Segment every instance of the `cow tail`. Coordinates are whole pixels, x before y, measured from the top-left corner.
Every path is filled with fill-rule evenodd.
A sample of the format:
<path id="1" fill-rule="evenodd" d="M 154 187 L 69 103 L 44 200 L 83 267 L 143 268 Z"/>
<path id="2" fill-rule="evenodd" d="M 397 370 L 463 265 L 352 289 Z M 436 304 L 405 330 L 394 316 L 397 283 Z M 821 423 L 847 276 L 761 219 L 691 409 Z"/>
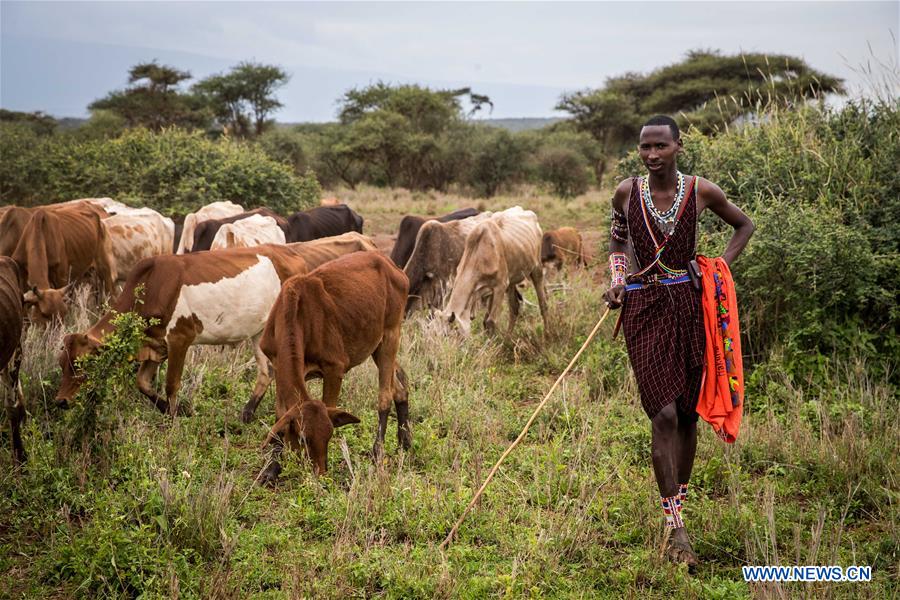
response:
<path id="1" fill-rule="evenodd" d="M 275 436 L 280 434 L 293 420 L 299 417 L 302 404 L 312 400 L 305 383 L 305 363 L 304 346 L 305 338 L 302 320 L 297 316 L 302 313 L 301 304 L 305 295 L 302 284 L 296 281 L 282 288 L 282 293 L 272 310 L 276 320 L 276 337 L 278 349 L 275 359 L 276 391 L 279 397 L 278 401 L 284 405 L 292 402 L 291 408 L 280 418 L 268 433 L 262 447 L 265 448 Z"/>

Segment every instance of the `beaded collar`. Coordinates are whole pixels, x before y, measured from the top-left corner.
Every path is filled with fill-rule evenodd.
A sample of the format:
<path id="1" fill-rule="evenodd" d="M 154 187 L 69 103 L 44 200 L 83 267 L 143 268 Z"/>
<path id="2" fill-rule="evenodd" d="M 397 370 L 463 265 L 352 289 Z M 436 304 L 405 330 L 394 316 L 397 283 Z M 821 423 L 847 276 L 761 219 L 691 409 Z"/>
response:
<path id="1" fill-rule="evenodd" d="M 681 205 L 685 195 L 685 177 L 680 171 L 676 171 L 677 182 L 676 187 L 677 191 L 675 199 L 671 208 L 661 213 L 656 207 L 653 202 L 649 185 L 649 178 L 643 177 L 641 179 L 640 191 L 641 197 L 648 213 L 654 218 L 663 234 L 667 236 L 671 234 L 674 230 Z"/>

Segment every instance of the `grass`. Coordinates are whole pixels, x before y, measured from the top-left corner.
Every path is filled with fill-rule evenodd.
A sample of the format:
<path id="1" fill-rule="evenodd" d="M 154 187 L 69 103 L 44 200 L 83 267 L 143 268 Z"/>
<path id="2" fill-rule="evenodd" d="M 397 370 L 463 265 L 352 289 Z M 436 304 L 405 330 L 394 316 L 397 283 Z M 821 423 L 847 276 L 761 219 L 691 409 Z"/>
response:
<path id="1" fill-rule="evenodd" d="M 274 491 L 253 484 L 266 459 L 257 449 L 273 419 L 271 390 L 250 426 L 241 424 L 238 416 L 253 387 L 255 368 L 250 347 L 192 349 L 182 391 L 193 402 L 194 416 L 169 420 L 133 391 L 101 407 L 95 450 L 63 443 L 72 417 L 51 407 L 59 376 L 54 357 L 65 332 L 83 328 L 98 316 L 81 295 L 64 328 L 27 332 L 24 383 L 30 416 L 24 435 L 30 461 L 23 471 L 13 471 L 9 451 L 0 456 L 0 597 L 292 598 L 671 597 L 706 598 L 897 597 L 900 544 L 897 477 L 900 423 L 893 389 L 870 375 L 869 365 L 849 359 L 834 360 L 825 380 L 796 384 L 779 366 L 777 353 L 755 372 L 740 438 L 735 445 L 724 446 L 703 423 L 686 519 L 702 562 L 695 576 L 661 558 L 663 527 L 649 459 L 649 426 L 640 407 L 622 340 L 611 341 L 611 318 L 491 484 L 445 554 L 437 547 L 503 450 L 509 444 L 600 315 L 602 270 L 565 274 L 551 295 L 551 330 L 544 332 L 536 307 L 526 306 L 513 337 L 488 338 L 477 324 L 471 340 L 440 336 L 421 314 L 406 322 L 400 360 L 414 382 L 410 399 L 414 446 L 404 454 L 389 428 L 385 464 L 374 465 L 367 456 L 375 431 L 376 373 L 371 363 L 351 371 L 343 384 L 342 404 L 363 422 L 337 430 L 330 449 L 328 476 L 315 478 L 304 458 L 286 454 L 281 482 Z M 367 218 L 366 233 L 391 233 L 404 213 L 437 214 L 470 202 L 451 196 L 366 189 L 337 193 Z M 475 203 L 488 210 L 518 204 L 537 211 L 545 229 L 574 223 L 602 240 L 608 194 L 594 192 L 567 203 L 529 192 Z M 867 584 L 744 584 L 742 564 L 873 565 L 874 581 Z"/>

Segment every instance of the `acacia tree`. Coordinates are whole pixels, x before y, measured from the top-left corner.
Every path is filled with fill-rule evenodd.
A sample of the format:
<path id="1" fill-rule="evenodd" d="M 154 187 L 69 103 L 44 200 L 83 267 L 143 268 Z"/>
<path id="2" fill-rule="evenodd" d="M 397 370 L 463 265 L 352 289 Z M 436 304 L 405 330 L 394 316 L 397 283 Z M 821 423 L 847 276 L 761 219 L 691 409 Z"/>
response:
<path id="1" fill-rule="evenodd" d="M 368 87 L 348 91 L 340 101 L 339 120 L 350 131 L 338 157 L 367 165 L 368 174 L 374 182 L 390 186 L 400 185 L 416 189 L 432 188 L 443 189 L 457 177 L 461 162 L 453 159 L 459 155 L 458 130 L 466 127 L 465 117 L 486 106 L 493 106 L 487 96 L 474 93 L 468 88 L 449 90 L 433 90 L 416 85 L 391 85 L 379 82 Z M 463 108 L 463 99 L 467 99 L 471 108 L 467 113 Z"/>
<path id="2" fill-rule="evenodd" d="M 156 131 L 171 126 L 179 126 L 191 128 L 206 127 L 211 119 L 211 114 L 197 97 L 179 90 L 178 85 L 191 78 L 191 73 L 166 65 L 161 65 L 154 61 L 135 65 L 129 71 L 129 88 L 111 92 L 105 97 L 90 104 L 88 108 L 92 111 L 107 110 L 122 117 L 128 127 L 143 126 Z"/>
<path id="3" fill-rule="evenodd" d="M 274 95 L 276 91 L 287 83 L 290 77 L 284 70 L 276 66 L 247 62 L 241 62 L 227 73 L 211 76 L 196 84 L 193 89 L 198 94 L 203 97 L 214 113 L 221 125 L 240 137 L 259 136 L 271 123 L 270 116 L 283 105 Z"/>
<path id="4" fill-rule="evenodd" d="M 692 125 L 707 133 L 722 129 L 759 106 L 793 106 L 828 93 L 843 93 L 842 80 L 815 70 L 801 59 L 785 55 L 769 55 L 758 53 L 727 56 L 715 51 L 698 50 L 689 52 L 683 61 L 660 68 L 648 74 L 630 73 L 607 79 L 605 87 L 595 90 L 586 90 L 564 95 L 556 108 L 570 113 L 579 129 L 589 132 L 610 152 L 618 152 L 633 141 L 645 119 L 657 113 L 671 114 L 682 123 Z"/>

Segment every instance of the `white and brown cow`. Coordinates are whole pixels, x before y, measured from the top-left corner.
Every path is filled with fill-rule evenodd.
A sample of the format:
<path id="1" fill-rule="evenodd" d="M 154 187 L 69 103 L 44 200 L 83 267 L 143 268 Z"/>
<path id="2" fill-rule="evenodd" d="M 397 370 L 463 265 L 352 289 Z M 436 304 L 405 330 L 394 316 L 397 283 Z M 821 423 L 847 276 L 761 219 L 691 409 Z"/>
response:
<path id="1" fill-rule="evenodd" d="M 64 405 L 73 398 L 82 382 L 74 367 L 77 357 L 97 351 L 113 328 L 111 320 L 116 313 L 134 311 L 149 319 L 155 319 L 159 322 L 146 330 L 147 339 L 137 358 L 141 363 L 137 376 L 137 387 L 163 412 L 177 410 L 177 396 L 187 349 L 194 344 L 218 345 L 234 343 L 259 336 L 284 281 L 294 275 L 306 272 L 306 264 L 298 250 L 283 246 L 266 245 L 255 247 L 176 255 L 163 255 L 142 260 L 133 269 L 112 309 L 86 332 L 66 335 L 59 359 L 63 377 L 56 401 Z M 257 388 L 264 391 L 270 380 L 270 365 L 257 348 L 258 373 Z M 168 359 L 165 400 L 155 392 L 154 380 L 160 363 Z M 134 293 L 139 286 L 144 287 L 141 302 L 136 304 Z"/>
<path id="2" fill-rule="evenodd" d="M 272 217 L 255 214 L 248 217 L 234 222 L 221 225 L 211 244 L 210 249 L 215 250 L 228 248 L 249 247 L 268 243 L 277 244 L 285 244 L 285 235 L 283 230 Z"/>
<path id="3" fill-rule="evenodd" d="M 119 281 L 124 282 L 131 271 L 140 260 L 154 256 L 172 253 L 174 234 L 174 221 L 149 208 L 140 208 L 116 213 L 103 221 L 109 236 Z"/>
<path id="4" fill-rule="evenodd" d="M 192 247 L 194 238 L 194 230 L 199 223 L 209 219 L 214 219 L 223 218 L 239 214 L 244 212 L 244 207 L 226 200 L 208 204 L 197 211 L 186 216 L 184 221 L 180 239 L 176 250 L 176 254 L 183 254 L 190 251 Z"/>
<path id="5" fill-rule="evenodd" d="M 540 255 L 542 232 L 535 213 L 515 207 L 497 213 L 475 226 L 467 237 L 463 254 L 447 307 L 439 316 L 447 323 L 458 323 L 464 334 L 469 334 L 472 318 L 481 301 L 486 303 L 487 311 L 484 322 L 486 330 L 493 331 L 501 308 L 502 296 L 506 296 L 509 303 L 509 332 L 513 329 L 519 310 L 521 300 L 515 285 L 529 278 L 535 287 L 545 330 L 548 325 L 546 299 Z"/>

